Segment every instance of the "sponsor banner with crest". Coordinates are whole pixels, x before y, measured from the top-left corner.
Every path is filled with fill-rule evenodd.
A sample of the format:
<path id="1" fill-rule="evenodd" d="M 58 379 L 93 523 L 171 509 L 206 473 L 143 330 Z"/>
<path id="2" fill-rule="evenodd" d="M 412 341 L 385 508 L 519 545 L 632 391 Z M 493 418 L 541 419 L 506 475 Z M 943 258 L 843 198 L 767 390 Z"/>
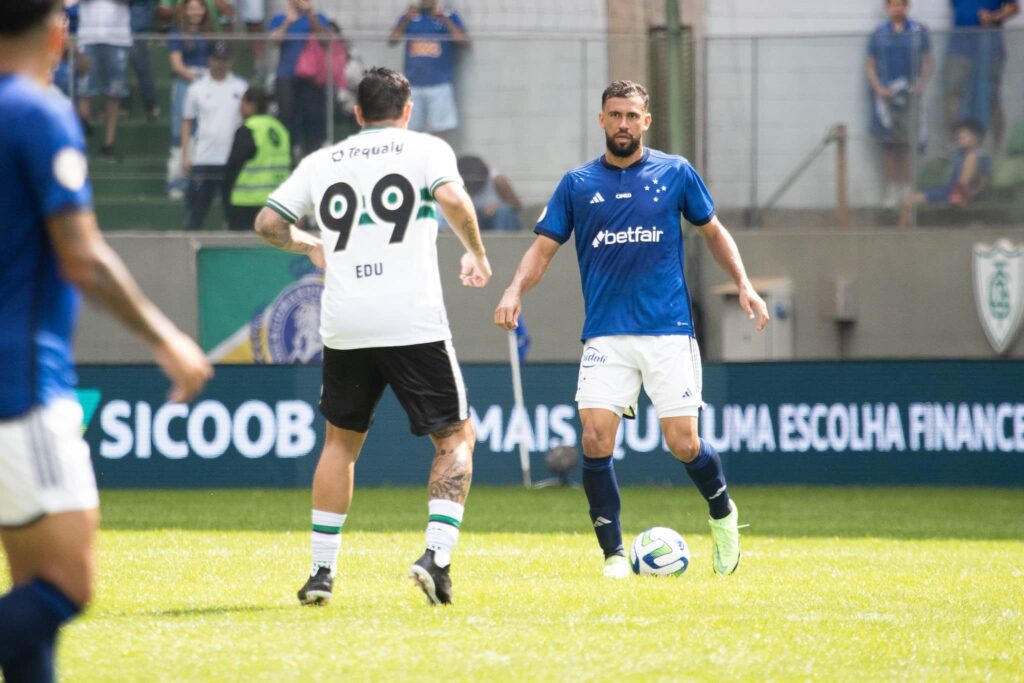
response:
<path id="1" fill-rule="evenodd" d="M 991 244 L 979 243 L 974 244 L 972 265 L 975 302 L 980 322 L 990 343 L 997 354 L 1003 354 L 1015 339 L 1024 313 L 1024 244 L 1015 245 L 1004 239 Z"/>
<path id="2" fill-rule="evenodd" d="M 320 299 L 323 288 L 323 274 L 305 257 L 269 248 L 205 247 L 197 252 L 200 343 L 211 359 L 220 364 L 296 364 L 319 363 L 323 357 L 319 332 Z"/>

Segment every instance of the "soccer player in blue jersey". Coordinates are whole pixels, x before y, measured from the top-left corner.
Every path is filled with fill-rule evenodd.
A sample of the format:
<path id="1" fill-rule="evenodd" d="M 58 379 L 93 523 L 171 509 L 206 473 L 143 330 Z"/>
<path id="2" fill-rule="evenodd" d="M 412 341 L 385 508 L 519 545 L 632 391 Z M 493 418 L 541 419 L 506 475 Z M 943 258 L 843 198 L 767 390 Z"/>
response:
<path id="1" fill-rule="evenodd" d="M 740 558 L 738 508 L 730 499 L 718 452 L 698 435 L 702 375 L 701 362 L 692 324 L 690 298 L 684 276 L 683 237 L 679 214 L 699 228 L 713 256 L 739 287 L 739 303 L 761 331 L 770 319 L 764 302 L 751 285 L 734 240 L 715 215 L 715 206 L 703 182 L 686 159 L 643 147 L 643 135 L 651 124 L 648 93 L 642 85 L 629 81 L 615 81 L 604 90 L 599 120 L 607 138 L 604 155 L 565 174 L 534 228 L 537 237 L 523 257 L 496 310 L 495 323 L 506 330 L 516 328 L 522 308 L 521 296 L 540 281 L 556 251 L 574 233 L 585 304 L 584 342 L 576 398 L 583 427 L 583 482 L 597 539 L 605 555 L 604 576 L 624 579 L 630 572 L 623 548 L 620 520 L 621 503 L 611 455 L 622 415 L 632 416 L 642 385 L 657 410 L 663 434 L 672 454 L 681 461 L 709 507 L 714 571 L 724 576 L 735 571 Z"/>
<path id="2" fill-rule="evenodd" d="M 0 214 L 4 231 L 0 258 L 0 534 L 14 587 L 0 598 L 0 669 L 7 683 L 53 681 L 56 634 L 61 624 L 83 609 L 91 595 L 94 538 L 98 523 L 98 495 L 87 446 L 81 436 L 82 411 L 75 399 L 72 337 L 80 290 L 110 309 L 153 348 L 156 360 L 172 381 L 171 400 L 186 400 L 199 392 L 212 371 L 201 350 L 144 297 L 123 264 L 103 240 L 93 215 L 82 133 L 70 102 L 49 88 L 50 75 L 60 58 L 65 40 L 61 0 L 0 0 Z"/>

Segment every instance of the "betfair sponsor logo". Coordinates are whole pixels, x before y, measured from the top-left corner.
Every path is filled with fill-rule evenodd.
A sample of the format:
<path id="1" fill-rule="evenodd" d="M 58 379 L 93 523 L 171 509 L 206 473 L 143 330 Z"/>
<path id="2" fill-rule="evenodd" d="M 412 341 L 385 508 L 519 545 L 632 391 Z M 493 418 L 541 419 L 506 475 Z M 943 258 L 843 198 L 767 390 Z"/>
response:
<path id="1" fill-rule="evenodd" d="M 595 236 L 592 242 L 592 247 L 597 248 L 602 245 L 609 245 L 643 243 L 658 243 L 665 232 L 654 226 L 649 227 L 639 226 L 631 226 L 625 229 L 616 231 L 608 229 L 599 231 Z"/>

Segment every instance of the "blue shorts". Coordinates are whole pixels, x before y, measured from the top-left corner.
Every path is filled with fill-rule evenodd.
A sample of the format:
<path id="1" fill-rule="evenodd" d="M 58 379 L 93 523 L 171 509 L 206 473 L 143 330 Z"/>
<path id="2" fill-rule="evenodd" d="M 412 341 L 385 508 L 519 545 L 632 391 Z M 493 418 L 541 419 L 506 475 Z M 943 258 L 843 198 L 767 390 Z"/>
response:
<path id="1" fill-rule="evenodd" d="M 114 98 L 124 98 L 128 93 L 126 74 L 130 48 L 126 47 L 103 44 L 91 44 L 84 46 L 83 51 L 89 63 L 89 72 L 79 79 L 79 95 L 86 97 L 101 95 Z"/>
<path id="2" fill-rule="evenodd" d="M 409 128 L 416 131 L 435 133 L 449 131 L 457 128 L 459 122 L 453 87 L 451 82 L 434 86 L 413 86 L 411 96 L 413 107 Z"/>
<path id="3" fill-rule="evenodd" d="M 943 204 L 947 203 L 951 190 L 949 187 L 935 187 L 931 188 L 923 188 L 920 190 L 928 204 Z"/>

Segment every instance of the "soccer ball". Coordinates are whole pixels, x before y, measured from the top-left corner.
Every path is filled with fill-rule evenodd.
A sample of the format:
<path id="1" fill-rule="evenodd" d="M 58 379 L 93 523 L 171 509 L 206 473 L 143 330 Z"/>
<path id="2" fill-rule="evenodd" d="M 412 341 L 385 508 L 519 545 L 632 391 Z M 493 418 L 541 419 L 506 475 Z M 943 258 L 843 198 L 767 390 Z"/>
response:
<path id="1" fill-rule="evenodd" d="M 671 529 L 663 527 L 653 527 L 636 536 L 630 548 L 630 559 L 632 570 L 635 574 L 661 576 L 682 575 L 688 567 L 690 555 L 686 542 L 680 534 Z"/>

